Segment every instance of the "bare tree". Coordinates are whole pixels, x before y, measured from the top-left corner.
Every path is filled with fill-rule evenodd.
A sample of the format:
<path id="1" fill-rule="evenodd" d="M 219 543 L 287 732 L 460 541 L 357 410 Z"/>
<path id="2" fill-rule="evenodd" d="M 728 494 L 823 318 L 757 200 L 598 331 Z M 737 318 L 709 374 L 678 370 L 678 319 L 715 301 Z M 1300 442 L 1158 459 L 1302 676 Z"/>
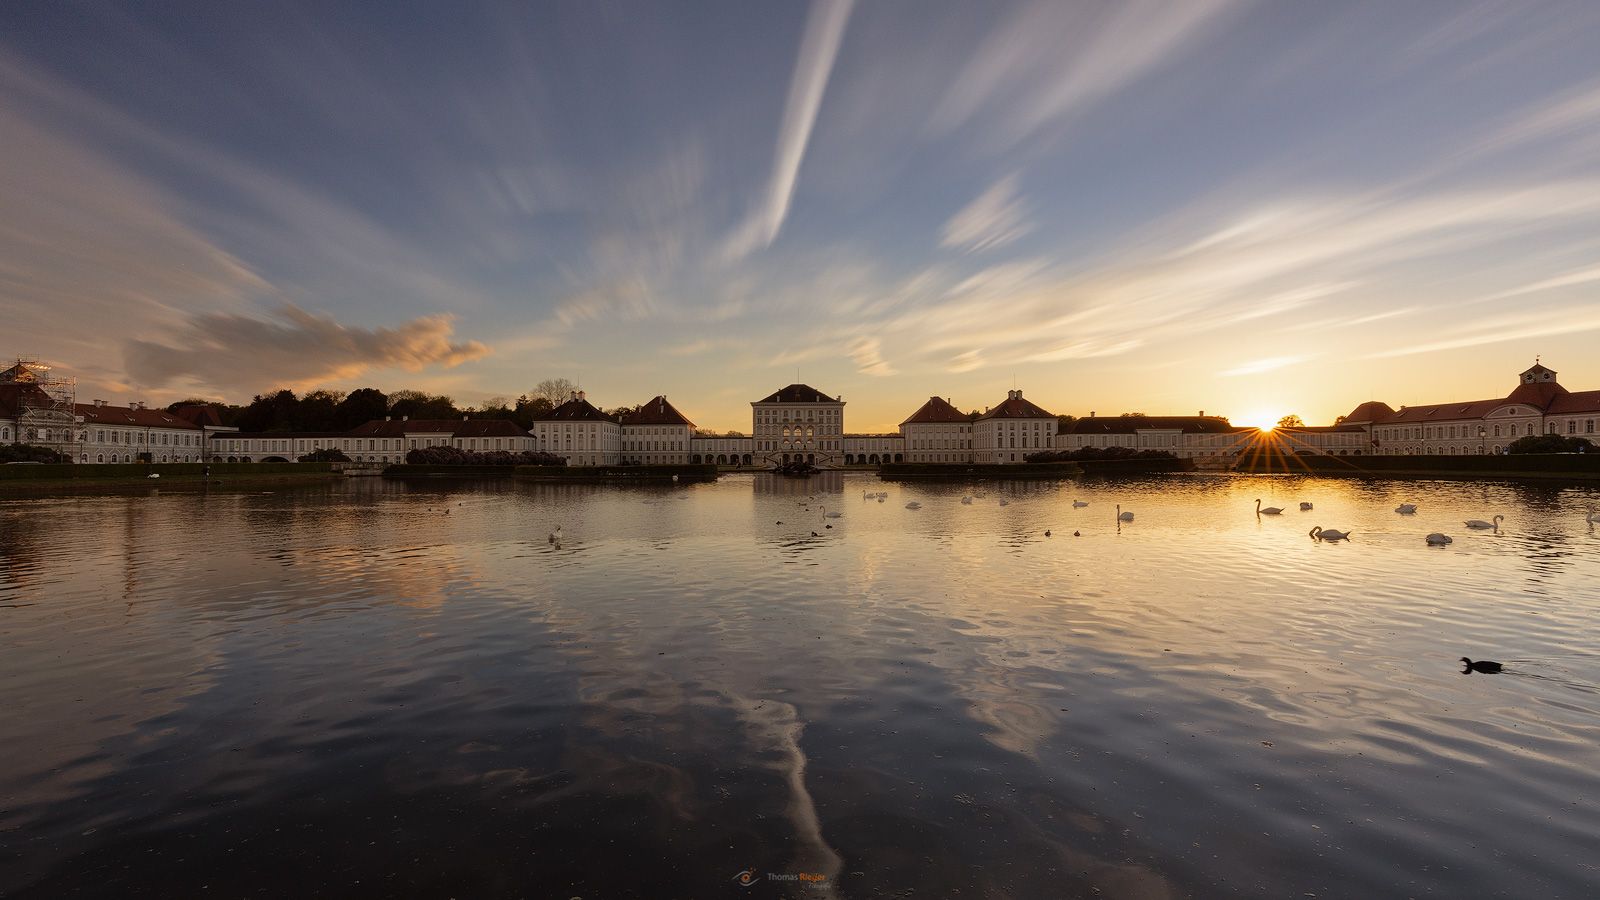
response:
<path id="1" fill-rule="evenodd" d="M 530 393 L 532 398 L 541 398 L 547 400 L 554 407 L 566 402 L 577 388 L 575 384 L 566 378 L 554 378 L 541 381 Z"/>
<path id="2" fill-rule="evenodd" d="M 1277 423 L 1277 428 L 1297 428 L 1304 427 L 1304 423 L 1300 416 L 1296 414 L 1290 414 L 1282 417 Z"/>

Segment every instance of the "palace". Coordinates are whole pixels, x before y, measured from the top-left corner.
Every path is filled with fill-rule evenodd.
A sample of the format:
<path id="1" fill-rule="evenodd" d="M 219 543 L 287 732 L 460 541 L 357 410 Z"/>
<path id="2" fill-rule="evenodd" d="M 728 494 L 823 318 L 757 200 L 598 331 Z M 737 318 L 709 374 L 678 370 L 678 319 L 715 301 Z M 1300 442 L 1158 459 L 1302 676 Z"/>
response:
<path id="1" fill-rule="evenodd" d="M 1014 464 L 1039 451 L 1118 447 L 1169 452 L 1183 458 L 1227 460 L 1271 440 L 1282 452 L 1332 455 L 1501 453 L 1515 438 L 1542 433 L 1594 437 L 1600 418 L 1600 391 L 1570 392 L 1556 381 L 1556 372 L 1538 363 L 1521 374 L 1516 388 L 1507 397 L 1395 409 L 1379 401 L 1363 402 L 1332 426 L 1280 428 L 1269 433 L 1234 425 L 1218 416 L 1091 416 L 1060 425 L 1060 418 L 1011 390 L 999 405 L 963 413 L 950 398 L 931 397 L 902 421 L 896 434 L 849 433 L 846 429 L 844 400 L 804 384 L 790 384 L 751 404 L 750 435 L 705 435 L 662 394 L 617 417 L 603 411 L 578 391 L 524 429 L 509 420 L 384 418 L 341 433 L 242 433 L 222 425 L 212 407 L 194 403 L 163 412 L 140 405 L 76 404 L 70 382 L 52 378 L 47 367 L 25 360 L 0 374 L 0 443 L 36 444 L 56 449 L 79 463 L 224 461 L 231 462 L 291 461 L 319 449 L 336 449 L 358 462 L 401 463 L 411 449 L 446 446 L 472 451 L 544 451 L 580 466 L 631 464 L 700 464 L 768 468 L 799 460 L 824 468 L 887 463 Z"/>

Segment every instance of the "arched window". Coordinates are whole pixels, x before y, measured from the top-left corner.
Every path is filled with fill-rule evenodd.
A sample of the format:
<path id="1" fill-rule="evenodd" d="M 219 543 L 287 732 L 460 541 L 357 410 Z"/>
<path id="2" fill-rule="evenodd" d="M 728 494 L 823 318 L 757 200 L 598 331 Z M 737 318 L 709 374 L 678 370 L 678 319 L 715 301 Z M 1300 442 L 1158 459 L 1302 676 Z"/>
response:
<path id="1" fill-rule="evenodd" d="M 96 461 L 98 463 L 104 463 L 104 454 L 97 454 Z"/>

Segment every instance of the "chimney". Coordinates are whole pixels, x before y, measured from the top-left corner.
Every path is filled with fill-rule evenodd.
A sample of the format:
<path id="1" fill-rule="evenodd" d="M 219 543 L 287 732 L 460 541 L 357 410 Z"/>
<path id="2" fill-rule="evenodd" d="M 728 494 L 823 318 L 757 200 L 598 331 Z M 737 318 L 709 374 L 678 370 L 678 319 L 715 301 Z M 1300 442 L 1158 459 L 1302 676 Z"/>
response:
<path id="1" fill-rule="evenodd" d="M 93 406 L 97 408 L 105 406 L 107 401 L 103 399 L 93 399 L 92 402 Z"/>
<path id="2" fill-rule="evenodd" d="M 1205 417 L 1205 411 L 1202 409 L 1198 411 L 1198 417 Z"/>
<path id="3" fill-rule="evenodd" d="M 582 401 L 586 401 L 586 392 L 581 390 L 576 393 L 576 399 Z"/>
<path id="4" fill-rule="evenodd" d="M 1096 417 L 1096 415 L 1095 411 L 1091 410 L 1090 414 L 1090 418 L 1092 418 Z"/>

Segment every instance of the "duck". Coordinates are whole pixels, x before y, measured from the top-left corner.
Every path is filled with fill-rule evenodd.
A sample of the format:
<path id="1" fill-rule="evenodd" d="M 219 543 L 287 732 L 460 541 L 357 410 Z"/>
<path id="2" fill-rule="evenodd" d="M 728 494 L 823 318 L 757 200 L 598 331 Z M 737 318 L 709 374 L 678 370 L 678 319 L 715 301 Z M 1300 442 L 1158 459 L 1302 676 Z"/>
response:
<path id="1" fill-rule="evenodd" d="M 964 505 L 971 505 L 972 501 L 972 496 L 963 496 L 960 502 Z"/>
<path id="2" fill-rule="evenodd" d="M 1452 543 L 1453 539 L 1449 536 L 1442 533 L 1435 532 L 1426 535 L 1425 540 L 1427 544 L 1434 546 L 1443 546 Z"/>
<path id="3" fill-rule="evenodd" d="M 1313 510 L 1313 504 L 1310 502 L 1299 502 L 1299 509 L 1302 511 L 1309 511 Z"/>
<path id="4" fill-rule="evenodd" d="M 1051 530 L 1047 529 L 1044 533 L 1045 538 L 1046 537 L 1050 537 L 1053 535 L 1052 534 Z"/>
<path id="5" fill-rule="evenodd" d="M 1395 508 L 1394 512 L 1401 514 L 1414 514 L 1417 510 L 1417 505 L 1412 503 L 1402 503 Z"/>
<path id="6" fill-rule="evenodd" d="M 1329 541 L 1348 540 L 1352 533 L 1329 529 L 1324 529 L 1320 526 L 1315 526 L 1310 530 L 1309 535 L 1315 539 L 1321 541 Z"/>
<path id="7" fill-rule="evenodd" d="M 1073 508 L 1083 508 L 1089 505 L 1088 501 L 1074 500 L 1072 504 Z"/>
<path id="8" fill-rule="evenodd" d="M 1466 527 L 1476 529 L 1493 529 L 1498 531 L 1499 523 L 1504 520 L 1504 515 L 1495 515 L 1492 521 L 1485 521 L 1476 519 L 1467 521 L 1464 523 Z"/>
<path id="9" fill-rule="evenodd" d="M 1126 512 L 1122 512 L 1119 503 L 1116 507 L 1117 513 L 1117 520 L 1123 522 L 1130 522 L 1134 520 L 1134 513 L 1130 511 Z"/>
<path id="10" fill-rule="evenodd" d="M 1081 532 L 1077 530 L 1076 529 L 1073 533 L 1074 538 L 1075 537 L 1081 537 Z"/>
<path id="11" fill-rule="evenodd" d="M 998 505 L 1003 507 L 1009 505 L 1009 501 L 1005 499 L 1000 499 Z"/>
<path id="12" fill-rule="evenodd" d="M 558 525 L 555 530 L 550 533 L 548 537 L 548 543 L 555 544 L 561 540 L 562 534 L 562 526 Z"/>
<path id="13" fill-rule="evenodd" d="M 810 533 L 812 537 L 816 537 L 820 536 L 819 533 L 813 530 Z"/>
<path id="14" fill-rule="evenodd" d="M 1464 667 L 1462 674 L 1470 674 L 1474 672 L 1489 674 L 1496 674 L 1503 672 L 1503 666 L 1500 662 L 1484 660 L 1474 661 L 1466 657 L 1461 657 Z"/>
<path id="15" fill-rule="evenodd" d="M 1261 501 L 1258 497 L 1256 500 L 1256 515 L 1279 515 L 1283 513 L 1284 509 L 1274 507 L 1262 508 Z"/>

